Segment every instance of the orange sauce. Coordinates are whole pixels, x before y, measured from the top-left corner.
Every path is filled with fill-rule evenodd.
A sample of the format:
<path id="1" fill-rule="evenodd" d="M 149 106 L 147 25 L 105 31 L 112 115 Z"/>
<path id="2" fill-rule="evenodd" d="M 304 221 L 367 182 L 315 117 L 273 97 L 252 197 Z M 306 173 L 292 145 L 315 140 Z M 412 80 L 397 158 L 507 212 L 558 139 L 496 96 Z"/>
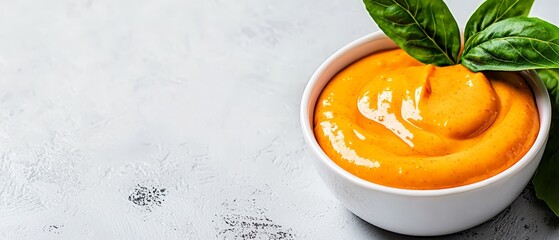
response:
<path id="1" fill-rule="evenodd" d="M 358 177 L 377 184 L 404 189 L 438 189 L 460 186 L 484 180 L 501 172 L 513 165 L 528 151 L 534 142 L 539 128 L 538 112 L 531 90 L 523 78 L 514 73 L 497 72 L 485 74 L 472 72 L 461 65 L 437 67 L 420 63 L 401 50 L 397 49 L 374 54 L 357 61 L 337 74 L 322 91 L 315 110 L 314 133 L 321 148 L 339 166 Z"/>

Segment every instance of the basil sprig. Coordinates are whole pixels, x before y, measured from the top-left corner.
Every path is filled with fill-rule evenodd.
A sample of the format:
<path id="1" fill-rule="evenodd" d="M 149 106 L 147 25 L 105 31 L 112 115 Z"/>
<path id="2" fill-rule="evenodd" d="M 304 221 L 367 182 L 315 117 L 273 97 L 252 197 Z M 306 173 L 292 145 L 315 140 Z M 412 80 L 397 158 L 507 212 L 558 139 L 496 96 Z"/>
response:
<path id="1" fill-rule="evenodd" d="M 464 50 L 460 56 L 460 36 L 457 23 L 443 0 L 363 0 L 368 12 L 384 33 L 411 56 L 424 63 L 439 66 L 461 64 L 473 71 L 518 71 L 535 69 L 546 85 L 553 101 L 553 118 L 547 146 L 544 155 L 533 180 L 537 197 L 545 201 L 558 217 L 559 215 L 559 147 L 559 69 L 559 28 L 541 19 L 527 17 L 534 0 L 486 0 L 473 14 L 468 21 L 464 33 Z"/>
<path id="2" fill-rule="evenodd" d="M 413 57 L 424 63 L 439 66 L 445 66 L 460 63 L 475 72 L 488 70 L 515 71 L 534 69 L 559 68 L 559 28 L 541 19 L 527 17 L 534 0 L 487 0 L 478 8 L 470 18 L 466 26 L 464 50 L 460 58 L 460 36 L 457 23 L 443 0 L 364 0 L 367 11 L 388 37 L 395 41 L 397 45 Z"/>

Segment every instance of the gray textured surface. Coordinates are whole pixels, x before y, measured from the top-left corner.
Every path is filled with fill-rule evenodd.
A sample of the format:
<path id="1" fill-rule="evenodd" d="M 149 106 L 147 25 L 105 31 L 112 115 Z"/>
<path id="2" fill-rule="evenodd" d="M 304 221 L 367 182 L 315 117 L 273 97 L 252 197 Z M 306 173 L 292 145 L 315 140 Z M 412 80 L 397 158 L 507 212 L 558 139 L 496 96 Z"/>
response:
<path id="1" fill-rule="evenodd" d="M 182 0 L 59 0 L 43 1 L 21 0 L 17 1 L 0 1 L 0 239 L 409 239 L 376 228 L 358 219 L 340 205 L 327 190 L 312 167 L 299 127 L 298 114 L 300 96 L 309 76 L 327 56 L 345 44 L 377 29 L 366 13 L 360 1 Z M 441 239 L 559 239 L 559 221 L 535 198 L 531 189 L 527 189 L 509 208 L 494 219 L 471 230 Z M 479 1 L 448 0 L 462 26 Z M 533 14 L 559 24 L 553 0 L 536 1 Z"/>

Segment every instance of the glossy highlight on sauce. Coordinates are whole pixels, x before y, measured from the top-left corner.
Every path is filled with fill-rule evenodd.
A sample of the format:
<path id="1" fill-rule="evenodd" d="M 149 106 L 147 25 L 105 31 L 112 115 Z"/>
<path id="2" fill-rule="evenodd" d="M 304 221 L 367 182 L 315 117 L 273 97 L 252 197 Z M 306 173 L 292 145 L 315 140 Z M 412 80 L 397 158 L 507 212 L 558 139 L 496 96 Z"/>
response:
<path id="1" fill-rule="evenodd" d="M 437 67 L 420 63 L 400 49 L 396 49 L 370 55 L 352 64 L 337 74 L 323 90 L 318 100 L 314 116 L 314 133 L 319 144 L 326 154 L 339 166 L 358 177 L 377 184 L 404 189 L 437 189 L 461 186 L 480 181 L 500 173 L 514 164 L 529 150 L 537 137 L 539 126 L 538 111 L 528 84 L 518 74 L 508 72 L 473 73 L 461 65 Z"/>

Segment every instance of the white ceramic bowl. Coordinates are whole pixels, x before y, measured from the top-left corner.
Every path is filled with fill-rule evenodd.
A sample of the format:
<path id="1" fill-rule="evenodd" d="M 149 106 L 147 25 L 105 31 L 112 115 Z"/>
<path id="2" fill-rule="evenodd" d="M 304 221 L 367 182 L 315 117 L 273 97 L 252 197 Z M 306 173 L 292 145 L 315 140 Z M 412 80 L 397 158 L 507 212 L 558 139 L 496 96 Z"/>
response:
<path id="1" fill-rule="evenodd" d="M 346 208 L 369 223 L 387 230 L 408 235 L 427 236 L 450 234 L 476 226 L 496 215 L 510 204 L 521 192 L 533 175 L 541 159 L 546 144 L 551 118 L 551 104 L 544 84 L 533 71 L 522 73 L 532 88 L 539 111 L 540 123 L 539 133 L 534 144 L 527 154 L 514 165 L 500 174 L 479 182 L 463 186 L 437 190 L 410 190 L 388 187 L 369 182 L 354 176 L 337 165 L 325 154 L 316 141 L 313 131 L 313 116 L 316 102 L 322 90 L 335 74 L 357 60 L 372 53 L 388 49 L 398 48 L 396 44 L 381 32 L 376 32 L 350 43 L 329 57 L 315 72 L 310 79 L 303 94 L 300 114 L 303 133 L 306 141 L 313 155 L 314 164 L 325 183 Z"/>

